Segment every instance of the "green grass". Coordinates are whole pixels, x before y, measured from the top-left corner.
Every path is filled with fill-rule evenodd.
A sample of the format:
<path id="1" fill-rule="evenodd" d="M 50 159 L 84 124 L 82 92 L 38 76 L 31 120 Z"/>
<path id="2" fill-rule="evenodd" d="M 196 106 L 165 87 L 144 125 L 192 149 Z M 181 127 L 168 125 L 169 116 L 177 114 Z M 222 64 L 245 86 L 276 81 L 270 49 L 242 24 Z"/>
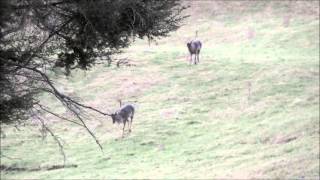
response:
<path id="1" fill-rule="evenodd" d="M 72 124 L 47 116 L 48 124 L 57 135 L 63 139 L 67 156 L 67 164 L 77 164 L 78 168 L 67 168 L 48 171 L 1 171 L 1 179 L 77 179 L 100 178 L 231 178 L 294 178 L 319 179 L 319 19 L 314 15 L 297 13 L 292 18 L 289 27 L 283 27 L 281 9 L 287 9 L 287 3 L 282 6 L 269 5 L 274 9 L 261 13 L 262 4 L 253 5 L 238 18 L 234 14 L 213 16 L 209 15 L 197 24 L 191 24 L 193 16 L 187 22 L 189 26 L 184 26 L 170 37 L 159 41 L 159 46 L 149 45 L 144 41 L 139 41 L 122 55 L 132 60 L 136 66 L 116 68 L 99 65 L 86 73 L 79 71 L 73 73 L 71 77 L 57 79 L 62 85 L 67 86 L 64 91 L 81 97 L 84 102 L 106 111 L 115 110 L 118 106 L 117 99 L 121 98 L 125 101 L 137 101 L 138 108 L 133 125 L 133 132 L 122 140 L 120 128 L 112 124 L 110 119 L 93 114 L 87 122 L 100 141 L 104 149 L 102 153 L 85 130 Z M 42 141 L 37 123 L 16 129 L 5 127 L 6 137 L 1 139 L 1 153 L 7 157 L 1 156 L 1 164 L 8 166 L 29 168 L 50 166 L 64 163 L 54 140 L 49 135 Z M 183 40 L 187 35 L 192 37 L 195 29 L 199 29 L 199 34 L 204 43 L 199 66 L 189 65 L 186 59 L 187 52 Z M 42 101 L 59 113 L 66 113 L 51 97 L 44 96 Z M 245 38 L 248 27 L 254 29 L 256 35 L 251 39 Z M 261 16 L 270 16 L 262 21 Z M 298 6 L 303 9 L 303 3 Z"/>

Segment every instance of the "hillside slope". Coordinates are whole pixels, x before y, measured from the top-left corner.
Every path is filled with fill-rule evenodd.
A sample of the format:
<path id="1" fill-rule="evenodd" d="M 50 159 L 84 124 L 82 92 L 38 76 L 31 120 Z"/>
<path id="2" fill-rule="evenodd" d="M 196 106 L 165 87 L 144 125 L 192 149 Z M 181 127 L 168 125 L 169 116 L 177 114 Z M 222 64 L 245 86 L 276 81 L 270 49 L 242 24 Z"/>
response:
<path id="1" fill-rule="evenodd" d="M 135 44 L 115 59 L 127 58 L 132 66 L 108 67 L 100 64 L 89 72 L 75 72 L 69 78 L 59 77 L 56 81 L 65 86 L 64 92 L 80 96 L 85 103 L 107 111 L 114 111 L 118 106 L 117 98 L 129 102 L 136 101 L 137 111 L 133 125 L 133 133 L 121 140 L 121 128 L 112 124 L 110 118 L 89 114 L 90 118 L 87 122 L 103 145 L 105 151 L 100 150 L 85 130 L 66 122 L 62 122 L 48 115 L 47 122 L 55 133 L 63 139 L 67 158 L 67 164 L 77 164 L 76 168 L 30 171 L 30 168 L 60 165 L 64 162 L 56 144 L 49 134 L 43 141 L 39 131 L 39 125 L 35 122 L 19 129 L 4 127 L 7 136 L 1 139 L 1 165 L 28 168 L 20 171 L 1 170 L 1 179 L 19 179 L 23 178 L 44 179 L 131 178 L 292 178 L 319 179 L 319 14 L 319 4 L 315 1 L 310 2 L 302 1 L 295 2 L 221 1 L 186 1 L 191 7 L 187 13 L 191 15 L 183 27 L 166 38 L 150 45 L 145 40 L 136 40 Z M 204 45 L 201 53 L 200 64 L 196 66 L 188 64 L 186 42 L 193 38 L 196 30 Z M 43 101 L 60 113 L 66 113 L 51 97 L 44 97 Z"/>

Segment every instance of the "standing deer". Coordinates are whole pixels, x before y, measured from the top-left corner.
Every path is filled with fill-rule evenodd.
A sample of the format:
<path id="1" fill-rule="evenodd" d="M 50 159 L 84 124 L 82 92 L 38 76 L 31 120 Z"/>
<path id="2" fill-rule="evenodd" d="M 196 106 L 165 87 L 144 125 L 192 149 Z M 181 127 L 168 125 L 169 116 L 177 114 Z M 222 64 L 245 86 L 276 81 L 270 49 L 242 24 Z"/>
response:
<path id="1" fill-rule="evenodd" d="M 199 62 L 199 55 L 202 45 L 200 41 L 198 40 L 193 40 L 187 43 L 187 45 L 188 49 L 190 53 L 190 64 L 192 64 L 192 56 L 194 53 L 194 64 L 200 63 Z"/>
<path id="2" fill-rule="evenodd" d="M 129 104 L 122 106 L 121 108 L 114 113 L 110 115 L 113 121 L 113 123 L 117 122 L 118 124 L 122 123 L 124 124 L 123 128 L 122 137 L 124 137 L 124 132 L 126 123 L 128 122 L 129 130 L 129 132 L 131 132 L 131 128 L 134 115 L 135 109 L 133 105 Z M 130 122 L 129 120 L 130 117 Z M 121 106 L 121 103 L 120 104 Z"/>

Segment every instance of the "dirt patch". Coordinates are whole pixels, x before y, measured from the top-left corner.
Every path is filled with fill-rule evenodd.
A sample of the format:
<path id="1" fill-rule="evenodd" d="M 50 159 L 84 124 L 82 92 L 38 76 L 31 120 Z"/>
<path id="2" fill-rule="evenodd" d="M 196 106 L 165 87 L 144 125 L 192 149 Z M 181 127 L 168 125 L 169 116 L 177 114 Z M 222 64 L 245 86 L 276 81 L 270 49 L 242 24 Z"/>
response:
<path id="1" fill-rule="evenodd" d="M 296 135 L 284 135 L 278 134 L 280 135 L 277 135 L 273 137 L 266 137 L 260 140 L 261 143 L 266 144 L 283 144 L 288 143 L 297 139 L 299 137 Z"/>
<path id="2" fill-rule="evenodd" d="M 177 116 L 177 110 L 173 109 L 165 109 L 163 110 L 162 110 L 160 114 L 163 118 L 168 119 L 173 118 Z"/>
<path id="3" fill-rule="evenodd" d="M 118 95 L 120 97 L 125 97 L 123 96 L 132 97 L 136 97 L 142 93 L 144 91 L 148 89 L 152 86 L 159 83 L 160 81 L 160 79 L 152 76 L 146 76 L 145 78 L 141 78 L 141 76 L 138 80 L 138 78 L 129 79 L 130 77 L 125 78 L 121 79 L 121 84 L 119 88 Z"/>
<path id="4" fill-rule="evenodd" d="M 271 138 L 271 143 L 276 144 L 281 144 L 288 143 L 298 138 L 295 136 L 277 135 L 279 136 L 277 136 L 272 139 Z"/>
<path id="5" fill-rule="evenodd" d="M 151 88 L 151 87 L 160 83 L 164 80 L 163 79 L 160 75 L 156 76 L 155 75 L 145 74 L 142 76 L 138 75 L 134 76 L 134 75 L 127 74 L 117 78 L 118 79 L 113 79 L 113 82 L 109 82 L 113 84 L 113 88 L 111 88 L 107 90 L 100 95 L 103 99 L 107 98 L 112 99 L 121 99 L 125 101 L 125 100 L 130 99 L 136 99 L 147 90 Z"/>

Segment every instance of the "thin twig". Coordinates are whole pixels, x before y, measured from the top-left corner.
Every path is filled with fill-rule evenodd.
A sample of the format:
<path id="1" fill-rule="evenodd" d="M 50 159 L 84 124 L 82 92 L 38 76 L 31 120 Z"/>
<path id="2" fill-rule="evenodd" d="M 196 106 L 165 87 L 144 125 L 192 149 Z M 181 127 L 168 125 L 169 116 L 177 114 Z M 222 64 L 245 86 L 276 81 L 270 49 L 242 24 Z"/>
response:
<path id="1" fill-rule="evenodd" d="M 103 149 L 99 141 L 96 137 L 93 132 L 92 133 L 90 129 L 89 129 L 84 121 L 81 116 L 77 113 L 71 110 L 74 114 L 82 123 L 84 127 L 94 139 L 100 148 L 102 152 L 103 150 Z"/>
<path id="2" fill-rule="evenodd" d="M 83 125 L 79 123 L 68 119 L 53 112 L 49 110 L 48 109 L 48 108 L 43 105 L 39 104 L 37 104 L 42 110 L 58 118 L 66 121 L 71 122 L 80 126 L 84 126 Z"/>
<path id="3" fill-rule="evenodd" d="M 7 156 L 2 153 L 0 153 L 0 156 L 3 157 L 4 157 L 11 160 L 23 160 L 21 158 L 11 157 Z"/>
<path id="4" fill-rule="evenodd" d="M 37 119 L 41 122 L 43 129 L 44 127 L 46 131 L 48 131 L 53 138 L 57 143 L 59 147 L 60 151 L 61 155 L 62 154 L 64 162 L 64 166 L 66 161 L 66 156 L 64 150 L 64 148 L 58 137 L 52 132 L 50 128 L 48 128 L 44 122 L 44 121 L 41 117 L 37 116 Z"/>

